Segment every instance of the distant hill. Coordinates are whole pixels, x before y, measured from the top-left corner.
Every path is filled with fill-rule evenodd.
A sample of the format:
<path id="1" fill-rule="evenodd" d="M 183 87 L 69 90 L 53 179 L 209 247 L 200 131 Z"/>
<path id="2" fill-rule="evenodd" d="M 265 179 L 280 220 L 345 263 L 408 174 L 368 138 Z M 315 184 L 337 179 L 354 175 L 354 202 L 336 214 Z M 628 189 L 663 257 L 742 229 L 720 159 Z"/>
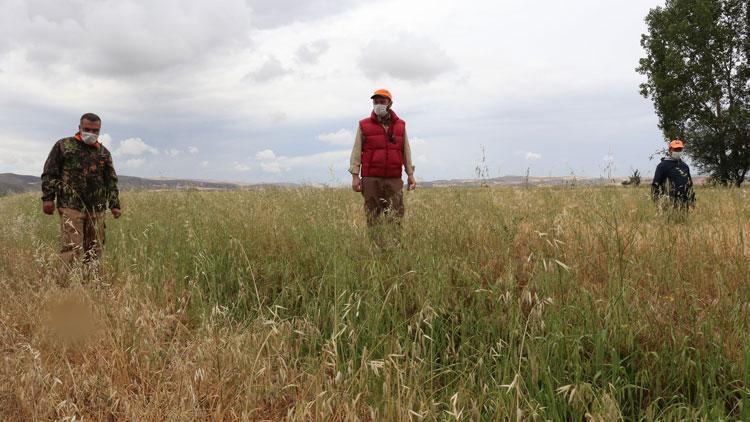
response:
<path id="1" fill-rule="evenodd" d="M 419 187 L 424 188 L 456 187 L 499 186 L 546 186 L 619 185 L 625 178 L 619 177 L 613 180 L 601 178 L 551 177 L 504 176 L 485 180 L 469 179 L 461 179 L 426 181 L 419 181 Z M 187 189 L 216 190 L 250 189 L 268 187 L 294 187 L 300 185 L 287 183 L 267 184 L 249 184 L 181 179 L 152 179 L 120 175 L 119 180 L 119 186 L 121 190 L 183 190 Z M 11 173 L 0 173 L 0 195 L 36 191 L 40 190 L 40 178 L 37 176 L 19 175 Z M 698 176 L 693 179 L 698 184 L 705 183 L 705 177 Z M 645 185 L 650 183 L 650 179 L 644 178 L 641 183 Z"/>
<path id="2" fill-rule="evenodd" d="M 224 182 L 215 182 L 175 179 L 151 179 L 128 176 L 118 176 L 119 182 L 119 188 L 122 190 L 175 190 L 190 189 L 213 190 L 226 190 L 237 189 L 244 186 L 239 184 Z M 9 173 L 0 173 L 0 195 L 5 195 L 15 193 L 22 193 L 36 191 L 40 191 L 41 187 L 40 177 L 36 176 L 20 175 Z"/>
<path id="3" fill-rule="evenodd" d="M 473 187 L 485 185 L 486 186 L 596 186 L 619 185 L 629 178 L 623 177 L 614 177 L 610 179 L 600 177 L 596 178 L 584 178 L 572 176 L 558 176 L 540 177 L 512 176 L 512 175 L 482 180 L 474 179 L 463 179 L 441 180 L 420 182 L 418 186 L 425 187 Z M 705 184 L 707 181 L 707 177 L 698 175 L 693 177 L 694 184 Z M 642 186 L 650 184 L 653 178 L 644 177 L 641 181 Z"/>
<path id="4" fill-rule="evenodd" d="M 13 193 L 21 193 L 31 191 L 40 188 L 40 180 L 38 177 L 30 176 L 18 175 L 10 173 L 2 173 L 0 176 L 0 195 L 5 195 Z"/>
<path id="5" fill-rule="evenodd" d="M 494 186 L 558 186 L 582 184 L 605 184 L 614 183 L 603 179 L 584 179 L 572 177 L 537 177 L 513 176 L 511 175 L 481 180 L 475 179 L 463 179 L 441 180 L 419 183 L 424 187 L 470 187 L 483 185 Z"/>

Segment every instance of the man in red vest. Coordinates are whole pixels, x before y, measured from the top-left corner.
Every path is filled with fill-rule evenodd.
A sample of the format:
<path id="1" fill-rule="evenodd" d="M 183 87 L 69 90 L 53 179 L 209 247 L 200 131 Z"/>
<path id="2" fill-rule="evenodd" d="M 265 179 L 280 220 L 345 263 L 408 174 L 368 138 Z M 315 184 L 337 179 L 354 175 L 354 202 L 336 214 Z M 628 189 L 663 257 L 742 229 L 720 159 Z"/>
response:
<path id="1" fill-rule="evenodd" d="M 352 176 L 352 187 L 354 191 L 361 192 L 364 198 L 367 223 L 370 227 L 376 225 L 381 214 L 397 219 L 404 216 L 402 172 L 405 168 L 408 179 L 408 190 L 414 190 L 416 186 L 410 148 L 405 127 L 405 121 L 400 119 L 391 108 L 393 102 L 391 93 L 385 89 L 379 89 L 371 97 L 373 104 L 373 110 L 370 117 L 360 120 L 350 160 L 350 172 Z"/>

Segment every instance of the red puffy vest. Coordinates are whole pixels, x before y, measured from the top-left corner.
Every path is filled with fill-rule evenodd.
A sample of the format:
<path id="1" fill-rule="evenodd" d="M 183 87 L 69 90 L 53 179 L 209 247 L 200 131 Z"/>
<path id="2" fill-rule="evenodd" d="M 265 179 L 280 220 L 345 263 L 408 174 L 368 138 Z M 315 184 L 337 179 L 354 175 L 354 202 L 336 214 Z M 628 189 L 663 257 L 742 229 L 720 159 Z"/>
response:
<path id="1" fill-rule="evenodd" d="M 374 111 L 369 118 L 364 119 L 359 122 L 361 132 L 363 137 L 362 154 L 362 167 L 361 171 L 363 177 L 376 177 L 401 178 L 404 164 L 403 151 L 404 147 L 405 121 L 401 120 L 393 111 L 389 110 L 391 120 L 387 132 L 378 120 Z"/>

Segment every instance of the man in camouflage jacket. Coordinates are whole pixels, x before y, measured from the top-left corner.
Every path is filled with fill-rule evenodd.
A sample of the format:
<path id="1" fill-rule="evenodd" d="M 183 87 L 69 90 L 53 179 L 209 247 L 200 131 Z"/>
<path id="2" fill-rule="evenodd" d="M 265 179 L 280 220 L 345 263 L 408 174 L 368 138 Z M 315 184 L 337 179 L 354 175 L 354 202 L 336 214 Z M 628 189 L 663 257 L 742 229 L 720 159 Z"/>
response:
<path id="1" fill-rule="evenodd" d="M 119 218 L 121 214 L 119 199 L 118 181 L 110 152 L 98 140 L 102 120 L 94 113 L 86 113 L 81 118 L 78 133 L 74 136 L 61 139 L 55 143 L 46 161 L 42 175 L 43 209 L 44 214 L 52 215 L 55 210 L 55 199 L 57 210 L 61 217 L 61 257 L 64 264 L 62 277 L 82 254 L 85 262 L 93 262 L 101 256 L 105 238 L 104 213 L 108 207 L 115 218 Z"/>

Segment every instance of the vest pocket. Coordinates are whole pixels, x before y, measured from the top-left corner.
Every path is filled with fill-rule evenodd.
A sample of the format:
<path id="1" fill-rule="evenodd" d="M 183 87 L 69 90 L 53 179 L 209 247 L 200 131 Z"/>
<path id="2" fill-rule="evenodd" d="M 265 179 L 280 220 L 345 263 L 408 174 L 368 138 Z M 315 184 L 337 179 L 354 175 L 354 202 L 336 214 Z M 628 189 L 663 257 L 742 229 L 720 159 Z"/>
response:
<path id="1" fill-rule="evenodd" d="M 381 168 L 385 167 L 386 161 L 386 155 L 384 149 L 377 149 L 373 151 L 369 164 Z"/>
<path id="2" fill-rule="evenodd" d="M 372 151 L 368 150 L 366 150 L 362 152 L 361 161 L 362 166 L 369 166 L 372 160 Z"/>

